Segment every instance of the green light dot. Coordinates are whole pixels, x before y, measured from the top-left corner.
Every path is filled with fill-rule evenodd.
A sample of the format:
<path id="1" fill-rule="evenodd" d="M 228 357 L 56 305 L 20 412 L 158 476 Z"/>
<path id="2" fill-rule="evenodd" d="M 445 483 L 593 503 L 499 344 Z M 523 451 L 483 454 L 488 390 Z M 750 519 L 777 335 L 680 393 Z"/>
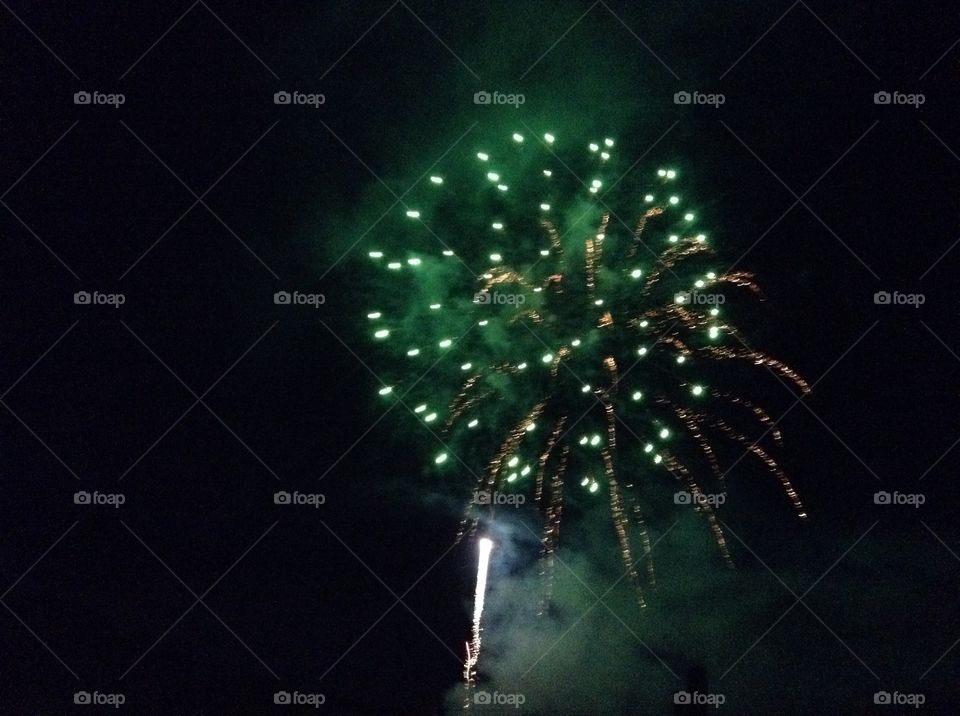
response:
<path id="1" fill-rule="evenodd" d="M 669 198 L 669 202 L 671 205 L 675 205 L 679 202 L 679 198 L 676 196 L 670 196 Z"/>
<path id="2" fill-rule="evenodd" d="M 373 320 L 378 319 L 383 315 L 379 312 L 373 312 L 368 314 L 367 313 L 367 318 Z"/>
<path id="3" fill-rule="evenodd" d="M 555 139 L 554 135 L 549 133 L 545 133 L 547 134 L 544 134 L 544 139 L 547 143 L 551 144 L 554 143 Z"/>
<path id="4" fill-rule="evenodd" d="M 699 396 L 703 394 L 704 390 L 703 386 L 699 385 L 694 385 L 691 389 L 692 395 Z"/>
<path id="5" fill-rule="evenodd" d="M 435 463 L 437 464 L 441 464 L 445 462 L 446 461 L 448 457 L 447 453 L 443 452 L 445 453 L 440 453 L 435 459 Z"/>
<path id="6" fill-rule="evenodd" d="M 407 210 L 406 212 L 406 216 L 410 218 L 419 218 L 421 213 L 417 210 Z"/>
<path id="7" fill-rule="evenodd" d="M 414 412 L 418 414 L 427 410 L 427 405 L 426 404 L 422 404 L 415 407 Z"/>
<path id="8" fill-rule="evenodd" d="M 478 322 L 478 325 L 482 327 L 488 325 L 489 321 L 486 319 L 485 319 Z"/>
<path id="9" fill-rule="evenodd" d="M 424 417 L 424 421 L 429 423 L 435 421 L 437 417 L 437 413 L 433 412 Z"/>
<path id="10" fill-rule="evenodd" d="M 633 269 L 630 274 L 631 278 L 637 279 L 641 277 L 642 275 L 642 270 L 640 269 Z"/>
<path id="11" fill-rule="evenodd" d="M 670 433 L 670 431 L 666 428 L 662 428 L 659 433 L 659 437 L 662 439 L 665 439 L 669 437 Z"/>
<path id="12" fill-rule="evenodd" d="M 526 466 L 520 471 L 521 476 L 525 476 L 529 474 L 531 470 L 530 466 Z"/>
<path id="13" fill-rule="evenodd" d="M 550 204 L 546 203 L 541 203 L 540 205 L 540 209 L 544 211 L 549 211 L 551 207 L 550 208 Z"/>
<path id="14" fill-rule="evenodd" d="M 472 367 L 472 363 L 467 362 L 461 365 L 461 370 L 466 371 L 470 370 Z"/>
<path id="15" fill-rule="evenodd" d="M 637 349 L 637 354 L 640 356 L 645 356 L 648 351 L 649 350 L 645 347 L 642 346 Z"/>
<path id="16" fill-rule="evenodd" d="M 526 362 L 522 362 L 516 366 L 518 370 L 522 370 L 526 369 L 528 364 Z"/>
<path id="17" fill-rule="evenodd" d="M 718 316 L 720 311 L 719 312 L 719 308 L 713 307 L 709 312 L 711 316 Z"/>
<path id="18" fill-rule="evenodd" d="M 637 401 L 641 400 L 643 396 L 641 391 L 634 391 L 631 396 L 634 401 Z"/>
<path id="19" fill-rule="evenodd" d="M 600 306 L 604 303 L 603 299 L 597 299 L 593 302 L 596 306 Z"/>
<path id="20" fill-rule="evenodd" d="M 540 250 L 540 255 L 545 257 L 549 255 L 550 253 L 550 251 L 546 249 Z"/>
<path id="21" fill-rule="evenodd" d="M 544 169 L 543 172 L 544 176 L 549 177 L 547 178 L 552 177 L 552 171 L 550 170 Z"/>
<path id="22" fill-rule="evenodd" d="M 487 172 L 487 177 L 490 181 L 497 182 L 499 181 L 500 177 L 498 173 L 493 172 L 489 172 L 488 174 Z"/>
<path id="23" fill-rule="evenodd" d="M 552 362 L 554 358 L 554 356 L 552 353 L 548 353 L 543 356 L 542 357 L 541 359 L 543 363 L 548 364 Z"/>
<path id="24" fill-rule="evenodd" d="M 431 182 L 437 185 L 439 185 L 443 183 L 443 179 L 441 177 L 437 176 L 431 176 L 430 179 Z"/>
<path id="25" fill-rule="evenodd" d="M 647 443 L 644 447 L 644 452 L 646 453 L 650 453 L 654 450 L 654 445 L 650 443 Z"/>
<path id="26" fill-rule="evenodd" d="M 571 343 L 572 347 L 577 347 L 581 345 L 581 341 L 578 337 L 578 339 L 574 339 Z"/>
<path id="27" fill-rule="evenodd" d="M 441 308 L 441 304 L 437 303 L 433 303 L 435 304 L 430 304 L 429 308 L 432 310 L 438 310 Z"/>
<path id="28" fill-rule="evenodd" d="M 665 177 L 666 175 L 666 170 L 662 169 L 658 169 L 657 174 L 660 177 Z"/>
<path id="29" fill-rule="evenodd" d="M 590 483 L 589 478 L 585 477 L 581 480 L 581 486 L 587 487 L 586 486 Z"/>
<path id="30" fill-rule="evenodd" d="M 719 328 L 715 326 L 711 326 L 708 331 L 708 334 L 711 339 L 715 339 L 718 337 L 720 332 Z"/>
<path id="31" fill-rule="evenodd" d="M 442 254 L 447 257 L 454 256 L 454 252 L 452 250 L 446 249 L 447 250 L 443 250 Z"/>
<path id="32" fill-rule="evenodd" d="M 703 280 L 698 280 L 694 283 L 695 287 L 700 288 L 704 287 L 705 283 Z"/>
<path id="33" fill-rule="evenodd" d="M 648 194 L 644 196 L 644 201 L 648 203 L 653 202 L 654 200 L 654 195 L 650 194 Z"/>
<path id="34" fill-rule="evenodd" d="M 682 364 L 686 361 L 686 357 L 684 355 L 681 355 L 677 356 L 676 361 L 678 364 Z"/>
<path id="35" fill-rule="evenodd" d="M 507 463 L 508 467 L 514 467 L 519 463 L 519 459 L 517 456 L 513 456 Z"/>
<path id="36" fill-rule="evenodd" d="M 659 464 L 661 463 L 663 459 L 661 455 L 657 454 L 654 458 L 654 462 L 655 464 Z"/>
<path id="37" fill-rule="evenodd" d="M 387 265 L 387 269 L 394 270 L 399 270 L 402 266 L 403 265 L 399 262 L 392 262 Z"/>
<path id="38" fill-rule="evenodd" d="M 595 434 L 595 435 L 590 438 L 590 445 L 592 446 L 596 446 L 600 444 L 601 440 L 600 436 Z"/>
<path id="39" fill-rule="evenodd" d="M 606 161 L 610 158 L 610 154 L 609 153 L 604 151 L 600 155 L 602 160 Z"/>
<path id="40" fill-rule="evenodd" d="M 591 152 L 595 152 L 599 150 L 599 145 L 595 143 L 591 143 L 588 145 Z"/>
<path id="41" fill-rule="evenodd" d="M 591 181 L 591 186 L 597 188 L 601 188 L 602 184 L 601 180 L 597 179 L 595 179 Z"/>
<path id="42" fill-rule="evenodd" d="M 588 442 L 588 437 L 584 436 L 580 438 L 579 443 L 581 445 L 586 445 Z"/>
<path id="43" fill-rule="evenodd" d="M 525 426 L 525 430 L 528 432 L 532 432 L 535 428 L 536 426 L 535 422 L 530 422 Z"/>
<path id="44" fill-rule="evenodd" d="M 452 344 L 452 340 L 450 339 L 442 339 L 438 344 L 440 348 L 446 348 L 451 346 Z"/>
<path id="45" fill-rule="evenodd" d="M 412 357 L 419 355 L 420 351 L 418 348 L 414 348 L 407 351 L 407 356 Z"/>
<path id="46" fill-rule="evenodd" d="M 509 475 L 506 479 L 507 482 L 510 483 L 514 482 L 517 478 L 518 476 L 516 472 L 514 472 Z"/>
<path id="47" fill-rule="evenodd" d="M 490 260 L 494 262 L 498 262 L 502 261 L 502 255 L 498 253 L 492 253 L 494 254 L 490 254 Z"/>
<path id="48" fill-rule="evenodd" d="M 501 222 L 493 222 L 491 225 L 494 230 L 502 230 L 503 228 L 503 223 Z"/>
<path id="49" fill-rule="evenodd" d="M 408 264 L 412 266 L 417 266 L 421 265 L 422 261 L 420 258 L 409 258 L 407 261 Z"/>
<path id="50" fill-rule="evenodd" d="M 386 338 L 390 335 L 390 331 L 387 329 L 380 329 L 374 333 L 374 337 L 380 339 Z"/>
<path id="51" fill-rule="evenodd" d="M 489 155 L 483 152 L 478 152 L 476 156 L 482 161 L 486 161 L 489 159 Z"/>
<path id="52" fill-rule="evenodd" d="M 684 220 L 689 222 L 694 220 L 694 218 L 695 218 L 693 213 L 687 213 L 683 216 Z"/>
<path id="53" fill-rule="evenodd" d="M 502 192 L 506 192 L 508 190 L 508 186 L 504 184 L 497 184 L 497 189 Z"/>
<path id="54" fill-rule="evenodd" d="M 609 147 L 613 147 L 614 145 L 614 140 L 610 138 L 605 138 L 604 141 L 605 146 Z"/>
<path id="55" fill-rule="evenodd" d="M 676 235 L 669 235 L 668 240 L 672 243 L 677 243 L 679 239 L 680 238 Z"/>
<path id="56" fill-rule="evenodd" d="M 585 393 L 589 393 L 591 390 L 591 386 L 588 384 L 586 384 L 581 387 L 581 392 Z"/>
<path id="57" fill-rule="evenodd" d="M 393 388 L 390 386 L 385 386 L 378 391 L 378 394 L 382 396 L 388 395 L 393 392 Z"/>
<path id="58" fill-rule="evenodd" d="M 639 325 L 641 328 L 645 328 L 649 325 L 649 321 L 645 319 L 641 321 L 640 321 Z"/>
<path id="59" fill-rule="evenodd" d="M 524 141 L 524 137 L 520 134 L 519 133 L 515 133 L 511 136 L 515 142 L 521 143 Z"/>
<path id="60" fill-rule="evenodd" d="M 589 490 L 591 493 L 595 493 L 599 490 L 599 485 L 596 481 L 590 484 Z"/>
<path id="61" fill-rule="evenodd" d="M 706 241 L 706 236 L 703 234 L 699 234 L 695 237 L 698 242 L 702 243 Z"/>
<path id="62" fill-rule="evenodd" d="M 373 258 L 378 259 L 383 257 L 383 252 L 379 251 L 372 251 L 367 255 L 371 258 Z"/>
<path id="63" fill-rule="evenodd" d="M 674 170 L 669 170 L 665 173 L 668 179 L 672 179 L 676 177 L 676 171 Z"/>
<path id="64" fill-rule="evenodd" d="M 480 424 L 478 419 L 473 419 L 468 423 L 467 427 L 471 429 L 476 427 Z"/>

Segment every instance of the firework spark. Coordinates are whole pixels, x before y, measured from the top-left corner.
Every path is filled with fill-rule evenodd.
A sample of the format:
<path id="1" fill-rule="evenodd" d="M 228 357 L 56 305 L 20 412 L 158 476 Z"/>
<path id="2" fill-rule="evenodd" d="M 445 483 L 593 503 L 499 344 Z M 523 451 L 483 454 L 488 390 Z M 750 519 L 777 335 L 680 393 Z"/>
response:
<path id="1" fill-rule="evenodd" d="M 478 540 L 478 566 L 474 600 L 474 610 L 472 626 L 472 640 L 466 644 L 466 658 L 464 666 L 463 677 L 467 688 L 469 705 L 469 692 L 475 682 L 476 672 L 476 665 L 478 661 L 481 647 L 481 622 L 485 597 L 489 560 L 493 545 L 492 540 L 485 537 Z"/>
<path id="2" fill-rule="evenodd" d="M 726 366 L 738 363 L 764 367 L 807 393 L 809 385 L 785 363 L 747 347 L 725 315 L 727 292 L 759 293 L 750 273 L 712 267 L 713 253 L 694 204 L 679 190 L 677 169 L 651 170 L 649 193 L 636 192 L 630 173 L 616 170 L 615 142 L 609 138 L 570 148 L 554 133 L 538 138 L 516 132 L 498 153 L 488 143 L 421 182 L 368 256 L 391 281 L 383 282 L 382 305 L 369 310 L 370 332 L 386 358 L 380 395 L 404 402 L 443 449 L 433 458 L 439 473 L 475 480 L 459 536 L 474 534 L 481 517 L 516 494 L 529 493 L 542 511 L 541 560 L 548 598 L 565 502 L 606 500 L 619 554 L 643 605 L 639 560 L 651 550 L 639 497 L 643 483 L 659 474 L 678 481 L 693 508 L 703 516 L 723 557 L 730 558 L 712 494 L 723 491 L 725 481 L 714 441 L 723 437 L 759 460 L 777 480 L 798 515 L 806 517 L 800 498 L 779 464 L 759 442 L 767 436 L 779 443 L 779 429 L 764 409 L 732 388 Z M 478 613 L 474 613 L 474 646 L 469 646 L 465 677 L 471 680 L 479 648 Z M 653 581 L 652 562 L 645 560 L 646 581 Z M 749 435 L 756 423 L 764 433 Z"/>

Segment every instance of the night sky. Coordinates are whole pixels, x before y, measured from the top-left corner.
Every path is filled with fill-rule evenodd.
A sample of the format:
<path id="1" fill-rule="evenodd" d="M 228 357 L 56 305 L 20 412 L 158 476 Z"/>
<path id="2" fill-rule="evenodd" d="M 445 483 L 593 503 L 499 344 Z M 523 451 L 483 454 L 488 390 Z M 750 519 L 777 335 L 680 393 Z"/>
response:
<path id="1" fill-rule="evenodd" d="M 732 494 L 722 513 L 736 569 L 726 568 L 698 514 L 669 503 L 671 484 L 649 487 L 658 581 L 642 611 L 624 582 L 608 515 L 586 506 L 566 525 L 554 609 L 539 619 L 530 605 L 538 587 L 533 508 L 505 517 L 491 571 L 480 682 L 487 690 L 525 696 L 521 713 L 710 713 L 674 704 L 676 691 L 722 696 L 728 713 L 891 713 L 960 711 L 960 487 L 960 299 L 953 287 L 960 272 L 960 132 L 956 121 L 960 20 L 954 3 L 606 2 L 33 3 L 4 0 L 0 13 L 0 606 L 0 712 L 14 714 L 114 713 L 111 705 L 76 705 L 78 692 L 124 702 L 120 710 L 140 714 L 457 714 L 464 643 L 469 635 L 476 553 L 473 541 L 453 546 L 470 480 L 441 484 L 426 468 L 435 450 L 402 407 L 385 412 L 365 314 L 378 297 L 364 256 L 378 217 L 448 150 L 474 152 L 473 137 L 553 122 L 579 137 L 612 136 L 642 170 L 679 166 L 711 223 L 721 261 L 755 272 L 765 295 L 744 317 L 748 339 L 796 368 L 815 388 L 803 401 L 761 371 L 751 393 L 778 418 L 785 438 L 777 457 L 803 497 L 810 517 L 801 523 L 767 475 L 742 463 L 728 476 Z M 523 94 L 522 107 L 475 105 L 477 91 Z M 324 295 L 321 307 L 276 304 L 277 291 Z M 275 504 L 277 490 L 325 496 L 321 506 Z M 277 692 L 324 695 L 320 706 L 274 705 Z M 277 91 L 324 95 L 320 106 L 275 104 Z M 676 104 L 682 91 L 723 95 L 720 107 Z M 922 506 L 877 504 L 877 491 L 922 497 Z M 882 292 L 923 296 L 921 306 L 876 303 Z M 123 504 L 77 504 L 78 491 Z M 518 713 L 481 705 L 474 713 Z M 877 104 L 878 91 L 904 100 Z"/>

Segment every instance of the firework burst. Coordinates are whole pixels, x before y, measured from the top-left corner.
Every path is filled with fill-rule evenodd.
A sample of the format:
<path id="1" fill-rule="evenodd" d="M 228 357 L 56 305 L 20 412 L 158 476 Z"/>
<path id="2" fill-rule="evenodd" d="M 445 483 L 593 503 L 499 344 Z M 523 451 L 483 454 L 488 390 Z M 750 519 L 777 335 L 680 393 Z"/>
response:
<path id="1" fill-rule="evenodd" d="M 777 426 L 764 409 L 730 387 L 723 366 L 738 362 L 767 368 L 804 393 L 810 388 L 788 365 L 746 346 L 725 314 L 727 292 L 760 293 L 749 272 L 718 270 L 695 205 L 683 195 L 675 168 L 633 169 L 624 174 L 612 138 L 572 145 L 553 135 L 514 134 L 446 162 L 445 169 L 428 172 L 378 233 L 382 239 L 367 255 L 385 277 L 379 305 L 369 310 L 370 335 L 382 350 L 385 384 L 378 390 L 385 399 L 400 400 L 422 423 L 439 445 L 433 459 L 438 474 L 472 478 L 473 492 L 459 536 L 472 532 L 484 514 L 518 495 L 530 496 L 542 513 L 542 561 L 548 599 L 565 503 L 571 499 L 606 500 L 622 562 L 643 605 L 638 559 L 651 550 L 638 496 L 644 480 L 676 480 L 705 519 L 724 558 L 729 557 L 723 530 L 709 496 L 723 491 L 724 474 L 714 443 L 728 439 L 758 459 L 776 479 L 798 515 L 806 516 L 797 492 L 760 439 L 781 440 Z M 649 178 L 646 194 L 635 191 L 634 172 Z M 749 436 L 743 417 L 755 422 L 762 434 Z M 646 559 L 646 579 L 653 580 L 653 563 Z"/>

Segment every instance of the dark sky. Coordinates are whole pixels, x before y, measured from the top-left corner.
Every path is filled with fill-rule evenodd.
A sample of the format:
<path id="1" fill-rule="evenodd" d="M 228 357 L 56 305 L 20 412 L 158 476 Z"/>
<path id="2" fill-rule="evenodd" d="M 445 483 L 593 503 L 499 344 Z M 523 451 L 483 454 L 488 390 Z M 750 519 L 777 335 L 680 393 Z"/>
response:
<path id="1" fill-rule="evenodd" d="M 683 166 L 722 236 L 721 255 L 755 272 L 766 292 L 749 337 L 800 370 L 816 388 L 801 404 L 774 381 L 758 387 L 785 432 L 782 461 L 806 500 L 811 520 L 798 525 L 773 490 L 743 484 L 726 513 L 737 570 L 725 570 L 697 520 L 679 513 L 655 525 L 660 583 L 641 614 L 623 584 L 595 603 L 619 575 L 611 537 L 588 513 L 563 554 L 573 573 L 560 580 L 556 613 L 542 621 L 523 610 L 534 585 L 530 541 L 515 524 L 492 572 L 485 681 L 527 696 L 527 713 L 671 713 L 678 688 L 725 694 L 730 713 L 894 713 L 899 707 L 874 705 L 875 691 L 922 694 L 931 713 L 957 712 L 960 651 L 958 488 L 960 372 L 958 177 L 960 142 L 956 120 L 960 19 L 953 3 L 621 2 L 27 3 L 8 0 L 0 10 L 0 405 L 0 604 L 0 713 L 94 713 L 73 703 L 75 691 L 123 694 L 128 712 L 168 714 L 270 714 L 275 691 L 325 694 L 319 714 L 440 714 L 458 683 L 475 565 L 472 548 L 453 545 L 459 509 L 423 476 L 426 455 L 407 439 L 404 416 L 371 399 L 378 382 L 355 358 L 369 347 L 358 329 L 370 291 L 349 248 L 378 214 L 476 121 L 479 131 L 542 120 L 617 136 L 628 152 Z M 477 90 L 525 94 L 522 109 L 477 106 Z M 273 304 L 279 290 L 325 294 L 321 309 Z M 326 495 L 320 509 L 273 504 L 276 490 Z M 274 92 L 293 90 L 325 96 L 322 107 L 275 105 Z M 722 107 L 676 105 L 678 90 L 724 94 Z M 923 507 L 875 505 L 877 490 L 924 495 Z M 877 291 L 924 295 L 922 307 L 875 304 Z M 77 291 L 123 294 L 123 306 L 75 304 Z M 74 504 L 80 490 L 124 496 L 121 507 Z M 80 91 L 124 95 L 122 106 L 74 104 Z M 880 91 L 923 95 L 923 106 L 875 104 Z"/>

